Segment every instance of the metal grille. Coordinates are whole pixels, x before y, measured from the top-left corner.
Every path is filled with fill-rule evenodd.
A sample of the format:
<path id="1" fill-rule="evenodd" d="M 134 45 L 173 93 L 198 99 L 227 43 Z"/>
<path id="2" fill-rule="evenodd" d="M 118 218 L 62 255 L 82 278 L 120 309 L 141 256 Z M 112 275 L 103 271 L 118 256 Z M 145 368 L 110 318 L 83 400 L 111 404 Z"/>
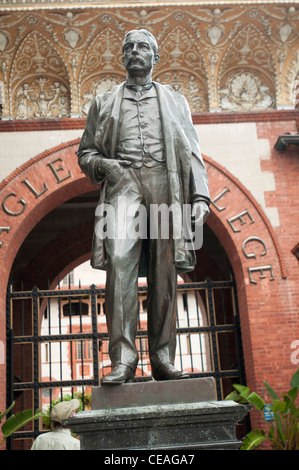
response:
<path id="1" fill-rule="evenodd" d="M 89 289 L 42 290 L 35 288 L 31 291 L 15 291 L 9 286 L 7 297 L 7 406 L 16 401 L 15 411 L 31 408 L 49 411 L 55 402 L 68 396 L 79 396 L 83 403 L 83 409 L 88 406 L 88 399 L 92 387 L 100 384 L 101 377 L 111 372 L 110 365 L 105 314 L 105 290 L 92 285 Z M 244 383 L 237 300 L 235 287 L 233 279 L 216 283 L 207 278 L 203 283 L 178 283 L 177 320 L 177 339 L 176 368 L 189 371 L 191 377 L 202 377 L 211 376 L 215 378 L 217 397 L 220 401 L 230 392 L 232 382 Z M 140 308 L 136 341 L 139 357 L 135 380 L 140 381 L 152 380 L 148 353 L 146 311 L 146 286 L 140 286 L 139 291 Z M 33 440 L 43 428 L 41 420 L 29 424 L 9 440 L 8 447 L 16 449 L 30 448 Z"/>

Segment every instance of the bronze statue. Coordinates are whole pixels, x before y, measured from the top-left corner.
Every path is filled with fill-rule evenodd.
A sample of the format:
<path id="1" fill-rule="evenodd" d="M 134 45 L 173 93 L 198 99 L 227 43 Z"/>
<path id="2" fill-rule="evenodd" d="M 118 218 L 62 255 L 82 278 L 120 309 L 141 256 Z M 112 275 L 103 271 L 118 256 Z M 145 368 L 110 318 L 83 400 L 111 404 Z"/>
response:
<path id="1" fill-rule="evenodd" d="M 148 290 L 147 308 L 149 353 L 153 379 L 158 380 L 169 380 L 185 378 L 189 375 L 174 368 L 176 341 L 176 304 L 177 274 L 194 270 L 196 262 L 195 252 L 183 230 L 181 218 L 176 215 L 168 218 L 170 233 L 169 237 L 159 235 L 163 226 L 156 227 L 158 236 L 133 236 L 137 214 L 146 213 L 146 220 L 143 219 L 145 232 L 148 227 L 151 209 L 164 205 L 182 208 L 184 204 L 191 206 L 193 224 L 203 224 L 209 213 L 209 195 L 206 171 L 188 105 L 184 97 L 169 86 L 152 81 L 152 70 L 159 60 L 158 48 L 154 35 L 142 29 L 130 31 L 125 37 L 123 45 L 123 63 L 127 71 L 127 81 L 115 87 L 111 91 L 95 97 L 91 105 L 78 153 L 80 167 L 93 183 L 101 186 L 100 199 L 96 214 L 91 263 L 94 268 L 105 269 L 107 273 L 105 307 L 109 337 L 109 352 L 112 368 L 111 373 L 102 379 L 102 384 L 119 384 L 133 381 L 138 361 L 138 355 L 135 344 L 138 310 L 138 276 L 147 276 Z M 103 220 L 114 229 L 109 234 L 109 229 L 103 237 Z M 180 235 L 175 237 L 170 235 L 179 229 Z M 125 217 L 126 212 L 131 213 L 130 217 Z M 121 231 L 116 232 L 116 224 Z"/>

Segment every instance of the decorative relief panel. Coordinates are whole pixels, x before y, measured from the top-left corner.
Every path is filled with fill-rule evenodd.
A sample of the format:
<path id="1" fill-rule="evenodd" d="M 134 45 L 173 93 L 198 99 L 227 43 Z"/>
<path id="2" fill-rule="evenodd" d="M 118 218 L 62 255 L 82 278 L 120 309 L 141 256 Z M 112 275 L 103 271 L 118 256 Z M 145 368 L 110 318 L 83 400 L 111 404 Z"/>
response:
<path id="1" fill-rule="evenodd" d="M 273 91 L 269 90 L 269 87 L 263 84 L 256 74 L 242 71 L 231 74 L 227 80 L 224 87 L 219 90 L 220 98 L 220 108 L 226 110 L 241 110 L 264 109 L 268 109 L 273 107 L 275 102 L 273 95 Z"/>
<path id="2" fill-rule="evenodd" d="M 205 63 L 198 44 L 195 37 L 185 28 L 178 26 L 171 31 L 161 42 L 159 46 L 160 61 L 155 69 L 154 77 L 157 81 L 171 85 L 174 89 L 181 92 L 189 102 L 190 108 L 193 113 L 208 111 L 209 102 L 208 101 L 208 81 Z M 175 17 L 177 21 L 184 18 L 177 13 Z"/>
<path id="3" fill-rule="evenodd" d="M 128 30 L 146 28 L 157 37 L 161 59 L 154 71 L 153 78 L 164 83 L 168 83 L 184 94 L 189 102 L 192 112 L 248 110 L 295 107 L 299 65 L 297 47 L 299 36 L 299 4 L 256 3 L 207 5 L 147 5 L 121 6 L 112 3 L 107 9 L 103 4 L 75 8 L 62 6 L 58 8 L 31 7 L 34 0 L 30 0 L 30 9 L 26 9 L 26 0 L 22 0 L 23 6 L 16 6 L 19 0 L 7 1 L 0 15 L 0 74 L 2 110 L 2 119 L 38 119 L 86 115 L 92 96 L 125 80 L 125 72 L 123 68 L 121 47 L 124 35 Z"/>
<path id="4" fill-rule="evenodd" d="M 187 100 L 190 107 L 191 112 L 195 113 L 208 111 L 208 97 L 205 85 L 196 75 L 189 72 L 167 71 L 166 72 L 159 74 L 155 77 L 156 81 L 160 82 L 163 84 L 168 84 L 174 88 L 175 90 L 180 92 L 184 95 Z"/>
<path id="5" fill-rule="evenodd" d="M 90 105 L 95 97 L 100 94 L 110 91 L 114 86 L 124 81 L 125 77 L 120 75 L 113 74 L 102 74 L 100 78 L 94 78 L 85 82 L 81 89 L 81 105 L 82 103 L 81 110 L 83 114 L 87 116 Z"/>
<path id="6" fill-rule="evenodd" d="M 122 63 L 120 54 L 123 38 L 115 33 L 114 31 L 109 28 L 99 33 L 92 42 L 87 51 L 84 57 L 79 80 L 81 110 L 83 114 L 87 114 L 89 106 L 93 98 L 98 94 L 110 91 L 112 87 L 120 83 L 125 80 L 125 72 Z"/>
<path id="7" fill-rule="evenodd" d="M 270 49 L 264 36 L 257 28 L 247 24 L 241 31 L 239 31 L 227 49 L 220 67 L 218 88 L 219 92 L 219 102 L 221 109 L 232 110 L 268 109 L 275 107 L 275 65 L 270 53 Z"/>
<path id="8" fill-rule="evenodd" d="M 11 99 L 11 111 L 13 116 L 17 119 L 48 118 L 54 118 L 69 117 L 70 103 L 69 83 L 67 70 L 61 58 L 51 43 L 40 34 L 36 32 L 31 32 L 25 38 L 18 50 L 12 65 L 12 69 L 11 78 L 9 86 Z"/>
<path id="9" fill-rule="evenodd" d="M 48 77 L 41 76 L 37 78 L 22 84 L 17 90 L 14 96 L 13 107 L 13 115 L 18 119 L 31 119 L 58 118 L 69 117 L 70 111 L 68 89 L 58 81 L 49 79 Z"/>

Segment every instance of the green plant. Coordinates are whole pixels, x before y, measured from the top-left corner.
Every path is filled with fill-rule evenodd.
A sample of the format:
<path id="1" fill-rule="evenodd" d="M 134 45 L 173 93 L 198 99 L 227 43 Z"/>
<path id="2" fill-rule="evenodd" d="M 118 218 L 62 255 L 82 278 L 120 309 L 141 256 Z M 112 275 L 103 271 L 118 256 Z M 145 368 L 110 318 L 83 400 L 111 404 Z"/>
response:
<path id="1" fill-rule="evenodd" d="M 29 410 L 25 410 L 12 415 L 8 417 L 4 423 L 1 428 L 3 436 L 3 438 L 0 442 L 0 446 L 4 441 L 4 440 L 15 432 L 29 422 L 38 418 L 42 416 L 42 412 L 37 409 L 35 415 L 31 409 Z M 9 408 L 2 413 L 0 413 L 0 424 L 3 419 L 12 410 L 15 405 L 14 401 L 9 407 Z"/>
<path id="2" fill-rule="evenodd" d="M 295 403 L 298 395 L 299 387 L 299 368 L 292 377 L 290 383 L 291 389 L 286 393 L 281 393 L 281 399 L 266 381 L 263 382 L 272 400 L 272 404 L 266 404 L 261 396 L 254 392 L 250 392 L 248 387 L 236 384 L 232 386 L 236 389 L 228 395 L 224 400 L 232 400 L 241 403 L 249 403 L 260 412 L 267 426 L 267 431 L 257 429 L 250 432 L 245 437 L 240 450 L 251 450 L 257 447 L 264 441 L 270 441 L 273 450 L 299 450 L 299 408 Z M 268 411 L 271 421 L 267 420 L 264 413 Z"/>

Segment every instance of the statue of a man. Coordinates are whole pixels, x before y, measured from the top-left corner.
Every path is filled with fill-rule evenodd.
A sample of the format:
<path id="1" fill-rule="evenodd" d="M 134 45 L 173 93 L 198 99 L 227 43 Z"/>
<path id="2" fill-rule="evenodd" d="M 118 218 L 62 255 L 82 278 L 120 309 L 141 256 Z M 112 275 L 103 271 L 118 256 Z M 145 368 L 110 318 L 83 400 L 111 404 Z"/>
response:
<path id="1" fill-rule="evenodd" d="M 159 60 L 158 47 L 154 36 L 146 30 L 132 30 L 126 34 L 123 45 L 123 63 L 127 71 L 127 81 L 115 87 L 111 91 L 95 97 L 89 111 L 85 129 L 78 151 L 79 166 L 95 185 L 101 185 L 101 195 L 96 215 L 91 264 L 94 268 L 105 269 L 107 273 L 105 309 L 109 338 L 109 352 L 112 368 L 111 373 L 102 379 L 102 384 L 120 384 L 133 381 L 138 361 L 138 355 L 135 344 L 138 310 L 138 276 L 146 275 L 148 287 L 147 304 L 149 353 L 153 379 L 158 380 L 174 380 L 188 377 L 188 373 L 177 370 L 174 366 L 176 343 L 176 314 L 177 274 L 194 270 L 196 262 L 195 252 L 185 238 L 180 217 L 169 217 L 169 236 L 161 236 L 163 221 L 158 228 L 155 236 L 132 236 L 132 231 L 136 225 L 136 213 L 145 212 L 147 218 L 145 225 L 149 224 L 151 209 L 164 206 L 182 207 L 191 203 L 193 222 L 203 224 L 209 213 L 209 195 L 206 171 L 201 155 L 189 108 L 184 97 L 169 86 L 152 81 L 152 70 Z M 121 234 L 101 236 L 99 228 L 105 215 L 106 226 L 118 224 Z M 172 232 L 179 228 L 181 236 L 172 237 Z"/>

